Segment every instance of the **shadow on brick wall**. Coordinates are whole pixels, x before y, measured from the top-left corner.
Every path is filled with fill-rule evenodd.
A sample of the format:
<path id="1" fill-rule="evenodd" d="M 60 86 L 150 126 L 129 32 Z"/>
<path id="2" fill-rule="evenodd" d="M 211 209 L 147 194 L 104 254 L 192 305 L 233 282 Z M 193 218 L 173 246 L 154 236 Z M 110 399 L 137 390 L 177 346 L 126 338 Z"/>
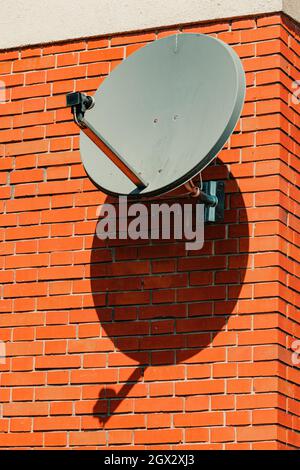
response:
<path id="1" fill-rule="evenodd" d="M 139 396 L 134 390 L 135 385 L 150 380 L 164 380 L 164 366 L 172 367 L 181 364 L 211 363 L 210 355 L 204 356 L 205 352 L 213 352 L 218 333 L 225 330 L 229 316 L 234 312 L 241 290 L 248 261 L 249 229 L 244 200 L 237 182 L 219 158 L 213 166 L 209 166 L 203 174 L 204 179 L 220 179 L 225 181 L 226 199 L 225 219 L 223 223 L 205 225 L 205 242 L 201 251 L 185 251 L 185 240 L 112 240 L 100 241 L 95 233 L 91 255 L 91 291 L 102 328 L 102 337 L 109 339 L 114 350 L 108 351 L 108 367 L 120 369 L 118 383 L 101 385 L 99 399 L 94 409 L 94 416 L 98 418 L 101 428 L 117 412 L 121 412 L 121 403 L 129 396 Z M 106 203 L 116 204 L 116 199 L 108 197 Z M 165 376 L 165 380 L 174 380 L 171 368 L 169 377 Z M 159 201 L 173 203 L 176 199 Z M 107 252 L 111 259 L 107 263 Z M 190 198 L 183 201 L 191 203 Z M 240 237 L 243 241 L 240 248 Z"/>

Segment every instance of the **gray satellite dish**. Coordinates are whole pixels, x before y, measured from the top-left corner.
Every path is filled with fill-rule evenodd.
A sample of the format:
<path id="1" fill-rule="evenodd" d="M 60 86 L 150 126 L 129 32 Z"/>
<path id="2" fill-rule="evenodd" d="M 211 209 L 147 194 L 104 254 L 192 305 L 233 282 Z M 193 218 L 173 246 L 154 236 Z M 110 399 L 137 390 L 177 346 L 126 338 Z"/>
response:
<path id="1" fill-rule="evenodd" d="M 153 196 L 162 194 L 188 182 L 208 165 L 222 148 L 235 128 L 243 106 L 245 94 L 245 74 L 240 60 L 234 50 L 219 40 L 202 34 L 178 34 L 153 42 L 137 51 L 119 65 L 104 82 L 95 94 L 95 100 L 79 92 L 67 95 L 67 104 L 72 107 L 75 121 L 81 127 L 80 146 L 83 164 L 87 173 L 93 182 L 108 195 Z M 88 109 L 88 121 L 84 116 Z"/>

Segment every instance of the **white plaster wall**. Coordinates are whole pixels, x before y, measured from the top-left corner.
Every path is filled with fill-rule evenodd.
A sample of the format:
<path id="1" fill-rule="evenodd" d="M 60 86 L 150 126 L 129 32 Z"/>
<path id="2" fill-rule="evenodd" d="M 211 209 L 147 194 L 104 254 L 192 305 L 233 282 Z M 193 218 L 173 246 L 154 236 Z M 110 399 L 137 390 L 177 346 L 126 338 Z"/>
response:
<path id="1" fill-rule="evenodd" d="M 300 23 L 300 0 L 283 0 L 283 11 L 290 16 Z"/>
<path id="2" fill-rule="evenodd" d="M 85 37 L 138 30 L 149 28 L 238 16 L 262 13 L 276 12 L 283 10 L 300 21 L 300 0 L 0 0 L 0 49 Z"/>

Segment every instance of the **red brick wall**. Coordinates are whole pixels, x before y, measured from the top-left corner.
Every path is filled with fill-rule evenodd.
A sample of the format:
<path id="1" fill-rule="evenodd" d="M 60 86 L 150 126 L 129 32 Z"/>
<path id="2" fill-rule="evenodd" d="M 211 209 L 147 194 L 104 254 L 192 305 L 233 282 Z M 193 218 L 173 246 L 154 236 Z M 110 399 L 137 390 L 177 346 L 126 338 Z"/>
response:
<path id="1" fill-rule="evenodd" d="M 97 206 L 106 199 L 87 178 L 80 161 L 78 132 L 65 105 L 65 93 L 75 90 L 93 93 L 105 77 L 122 59 L 142 45 L 177 30 L 101 38 L 4 52 L 0 54 L 0 79 L 7 85 L 7 102 L 0 105 L 0 193 L 2 250 L 1 267 L 0 339 L 6 343 L 7 360 L 0 368 L 0 448 L 125 448 L 133 445 L 137 448 L 256 449 L 300 448 L 299 368 L 292 365 L 290 348 L 293 338 L 299 338 L 299 204 L 299 109 L 291 100 L 291 82 L 300 78 L 299 30 L 284 17 L 277 15 L 185 27 L 178 29 L 215 35 L 233 46 L 242 59 L 247 75 L 247 96 L 242 118 L 234 134 L 214 165 L 206 170 L 204 178 L 226 180 L 226 213 L 224 223 L 206 227 L 204 248 L 199 252 L 185 252 L 184 242 L 100 242 L 95 236 Z"/>

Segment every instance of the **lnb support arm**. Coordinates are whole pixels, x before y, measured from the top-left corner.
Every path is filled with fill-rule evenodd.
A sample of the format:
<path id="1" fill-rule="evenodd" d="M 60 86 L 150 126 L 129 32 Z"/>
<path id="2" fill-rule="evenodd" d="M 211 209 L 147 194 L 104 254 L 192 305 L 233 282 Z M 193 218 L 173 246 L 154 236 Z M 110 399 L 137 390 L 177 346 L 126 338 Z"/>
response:
<path id="1" fill-rule="evenodd" d="M 71 108 L 74 120 L 74 121 L 80 128 L 115 165 L 140 189 L 143 189 L 149 185 L 142 177 L 141 173 L 132 168 L 130 164 L 119 154 L 117 150 L 113 148 L 110 144 L 92 125 L 85 117 L 86 112 L 94 107 L 95 103 L 94 98 L 83 93 L 79 92 L 68 93 L 66 97 L 67 106 Z"/>

